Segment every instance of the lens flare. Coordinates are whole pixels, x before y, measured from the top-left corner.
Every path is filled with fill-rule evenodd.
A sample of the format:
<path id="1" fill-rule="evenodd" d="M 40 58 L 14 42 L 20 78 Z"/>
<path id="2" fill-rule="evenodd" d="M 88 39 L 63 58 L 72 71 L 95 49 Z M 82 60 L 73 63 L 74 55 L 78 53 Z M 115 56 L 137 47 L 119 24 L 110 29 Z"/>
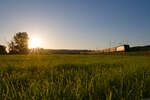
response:
<path id="1" fill-rule="evenodd" d="M 41 42 L 40 39 L 36 38 L 33 38 L 29 39 L 29 48 L 37 48 L 41 46 Z"/>

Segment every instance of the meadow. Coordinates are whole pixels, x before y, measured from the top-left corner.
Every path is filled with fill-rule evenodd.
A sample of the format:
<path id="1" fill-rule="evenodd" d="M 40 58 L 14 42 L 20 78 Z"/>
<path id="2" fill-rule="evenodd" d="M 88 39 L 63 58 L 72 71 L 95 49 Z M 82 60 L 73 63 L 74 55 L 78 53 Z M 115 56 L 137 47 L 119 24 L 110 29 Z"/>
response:
<path id="1" fill-rule="evenodd" d="M 51 54 L 53 55 L 1 55 L 0 58 L 0 100 L 138 100 L 143 99 L 150 98 L 150 56 L 148 55 L 115 55 L 67 55 L 63 54 L 61 55 L 57 55 Z"/>

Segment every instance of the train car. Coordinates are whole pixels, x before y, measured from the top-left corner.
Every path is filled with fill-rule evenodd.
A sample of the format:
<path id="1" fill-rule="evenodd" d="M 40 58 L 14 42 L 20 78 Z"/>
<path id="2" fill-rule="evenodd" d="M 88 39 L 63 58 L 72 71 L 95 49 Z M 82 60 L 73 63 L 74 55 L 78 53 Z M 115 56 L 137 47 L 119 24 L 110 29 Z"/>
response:
<path id="1" fill-rule="evenodd" d="M 116 51 L 119 52 L 125 52 L 129 51 L 129 47 L 130 49 L 129 45 L 122 45 L 117 47 L 116 46 Z"/>

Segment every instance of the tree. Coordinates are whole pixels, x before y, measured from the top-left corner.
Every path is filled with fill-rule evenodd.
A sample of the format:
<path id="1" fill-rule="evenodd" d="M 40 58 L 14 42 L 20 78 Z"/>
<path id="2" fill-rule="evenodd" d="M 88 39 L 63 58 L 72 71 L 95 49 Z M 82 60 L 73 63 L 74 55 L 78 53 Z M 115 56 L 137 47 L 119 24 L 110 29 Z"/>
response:
<path id="1" fill-rule="evenodd" d="M 28 42 L 29 38 L 27 33 L 25 32 L 19 32 L 17 33 L 16 34 L 13 38 L 13 42 L 12 40 L 9 44 L 9 49 L 11 54 L 12 53 L 15 54 L 13 53 L 17 54 L 15 53 L 24 54 L 28 53 Z"/>
<path id="2" fill-rule="evenodd" d="M 15 45 L 14 41 L 11 41 L 9 44 L 9 54 L 17 54 L 18 53 L 15 47 Z"/>
<path id="3" fill-rule="evenodd" d="M 6 47 L 2 45 L 0 45 L 0 54 L 6 54 L 7 52 L 6 51 Z"/>

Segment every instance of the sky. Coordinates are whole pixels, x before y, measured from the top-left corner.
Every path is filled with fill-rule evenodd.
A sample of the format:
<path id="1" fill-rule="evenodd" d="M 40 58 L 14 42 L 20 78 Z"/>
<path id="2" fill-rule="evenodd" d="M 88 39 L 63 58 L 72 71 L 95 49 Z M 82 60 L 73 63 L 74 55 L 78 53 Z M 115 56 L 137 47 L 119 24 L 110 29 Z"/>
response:
<path id="1" fill-rule="evenodd" d="M 6 44 L 11 40 L 15 33 L 20 32 L 28 32 L 30 39 L 35 38 L 39 40 L 42 48 L 57 49 L 101 49 L 115 46 L 120 45 L 126 43 L 132 46 L 143 45 L 150 45 L 150 4 L 150 0 L 0 0 L 0 44 Z"/>

